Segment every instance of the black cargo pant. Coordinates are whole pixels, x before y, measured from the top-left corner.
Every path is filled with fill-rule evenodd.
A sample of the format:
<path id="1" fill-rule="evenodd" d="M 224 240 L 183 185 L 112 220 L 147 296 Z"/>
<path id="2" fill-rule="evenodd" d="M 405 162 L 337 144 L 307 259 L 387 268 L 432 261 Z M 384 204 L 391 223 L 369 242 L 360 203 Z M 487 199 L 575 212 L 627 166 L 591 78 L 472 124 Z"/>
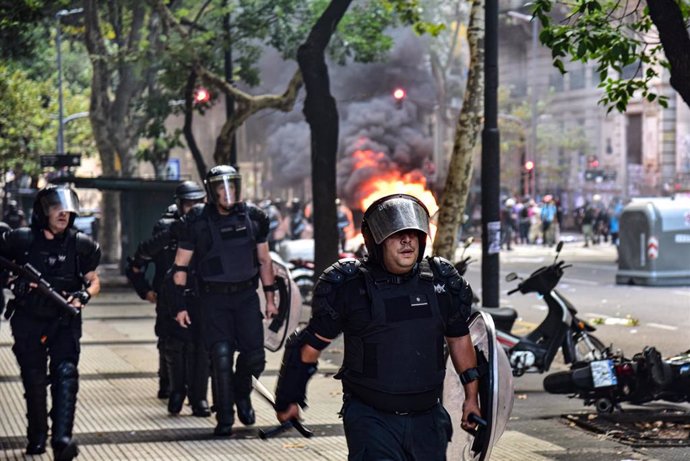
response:
<path id="1" fill-rule="evenodd" d="M 449 415 L 440 403 L 427 411 L 407 414 L 388 413 L 376 409 L 351 396 L 347 395 L 341 412 L 343 419 L 350 461 L 377 461 L 381 460 L 394 461 L 446 461 L 446 450 L 452 435 L 452 423 Z"/>
<path id="2" fill-rule="evenodd" d="M 80 353 L 80 340 L 82 333 L 81 316 L 70 318 L 43 318 L 34 316 L 19 307 L 11 318 L 11 324 L 14 341 L 13 351 L 18 362 L 24 387 L 28 421 L 28 436 L 30 443 L 45 439 L 47 432 L 47 407 L 48 359 L 50 359 L 50 381 L 53 407 L 51 413 L 53 424 L 52 436 L 54 440 L 64 437 L 71 438 L 78 387 L 78 374 L 77 369 Z"/>
<path id="3" fill-rule="evenodd" d="M 262 316 L 258 294 L 253 287 L 234 293 L 206 293 L 202 291 L 198 304 L 203 324 L 202 332 L 207 348 L 211 355 L 211 361 L 213 381 L 214 405 L 219 414 L 219 420 L 226 424 L 231 424 L 233 419 L 232 405 L 235 400 L 247 398 L 252 390 L 251 376 L 260 376 L 265 367 L 265 358 Z M 231 369 L 235 351 L 239 353 L 234 371 Z"/>

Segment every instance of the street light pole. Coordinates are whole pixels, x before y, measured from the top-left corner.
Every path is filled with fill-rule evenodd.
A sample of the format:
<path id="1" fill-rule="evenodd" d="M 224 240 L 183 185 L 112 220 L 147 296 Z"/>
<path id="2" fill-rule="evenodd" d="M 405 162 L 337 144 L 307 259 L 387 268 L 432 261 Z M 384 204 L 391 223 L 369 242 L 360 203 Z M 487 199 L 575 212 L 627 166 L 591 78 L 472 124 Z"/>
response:
<path id="1" fill-rule="evenodd" d="M 55 16 L 57 24 L 56 42 L 57 54 L 58 88 L 58 124 L 57 147 L 57 154 L 64 154 L 64 112 L 63 99 L 62 76 L 62 68 L 61 45 L 62 41 L 61 36 L 61 17 L 82 13 L 84 8 L 77 8 L 70 10 L 61 10 L 57 12 Z"/>

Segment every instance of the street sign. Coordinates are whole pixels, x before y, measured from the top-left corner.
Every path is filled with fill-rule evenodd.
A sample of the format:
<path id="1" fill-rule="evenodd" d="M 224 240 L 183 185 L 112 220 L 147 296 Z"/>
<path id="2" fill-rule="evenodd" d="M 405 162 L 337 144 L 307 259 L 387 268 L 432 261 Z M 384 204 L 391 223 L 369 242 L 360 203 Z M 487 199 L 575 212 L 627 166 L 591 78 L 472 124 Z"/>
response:
<path id="1" fill-rule="evenodd" d="M 59 168 L 66 167 L 76 167 L 81 165 L 81 154 L 50 154 L 46 155 L 40 155 L 40 165 L 42 168 L 49 167 Z"/>
<path id="2" fill-rule="evenodd" d="M 166 179 L 171 180 L 179 180 L 181 172 L 180 159 L 178 158 L 170 158 L 167 162 L 165 173 L 166 175 Z"/>

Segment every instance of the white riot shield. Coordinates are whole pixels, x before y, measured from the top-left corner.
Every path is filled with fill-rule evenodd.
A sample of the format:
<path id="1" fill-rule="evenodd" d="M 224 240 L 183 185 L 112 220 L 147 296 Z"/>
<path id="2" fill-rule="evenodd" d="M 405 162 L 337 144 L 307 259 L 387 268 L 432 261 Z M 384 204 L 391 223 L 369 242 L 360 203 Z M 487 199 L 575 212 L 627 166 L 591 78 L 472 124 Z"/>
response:
<path id="1" fill-rule="evenodd" d="M 270 351 L 274 352 L 279 350 L 283 345 L 287 336 L 296 329 L 300 321 L 302 305 L 302 300 L 299 289 L 291 277 L 291 274 L 283 260 L 275 253 L 271 252 L 276 282 L 278 289 L 275 295 L 275 300 L 278 311 L 278 315 L 271 319 L 264 319 L 264 347 Z M 258 289 L 262 312 L 265 312 L 265 299 L 261 285 Z"/>
<path id="2" fill-rule="evenodd" d="M 454 430 L 453 439 L 448 447 L 447 456 L 448 461 L 465 460 L 488 461 L 493 446 L 503 433 L 512 410 L 514 394 L 513 390 L 512 371 L 507 356 L 496 340 L 494 323 L 490 316 L 481 312 L 473 312 L 469 321 L 470 334 L 477 353 L 478 366 L 483 362 L 488 365 L 487 371 L 479 380 L 479 397 L 482 416 L 487 422 L 487 427 L 479 427 L 475 434 L 471 434 L 461 429 L 462 407 L 465 398 L 464 389 L 449 357 L 447 361 L 447 369 L 443 394 L 443 404 L 451 417 Z"/>

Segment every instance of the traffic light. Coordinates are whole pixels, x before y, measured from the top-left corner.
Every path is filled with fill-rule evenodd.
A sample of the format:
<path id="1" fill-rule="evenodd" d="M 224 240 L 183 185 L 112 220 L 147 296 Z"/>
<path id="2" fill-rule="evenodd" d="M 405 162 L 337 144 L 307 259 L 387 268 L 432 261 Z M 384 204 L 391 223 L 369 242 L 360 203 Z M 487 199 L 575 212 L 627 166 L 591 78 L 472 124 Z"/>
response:
<path id="1" fill-rule="evenodd" d="M 207 103 L 210 99 L 210 93 L 206 88 L 202 87 L 197 87 L 194 93 L 194 101 L 195 105 L 201 105 Z"/>
<path id="2" fill-rule="evenodd" d="M 403 101 L 404 101 L 406 97 L 406 93 L 404 89 L 399 87 L 393 91 L 393 95 L 396 105 L 397 110 L 402 108 Z"/>

